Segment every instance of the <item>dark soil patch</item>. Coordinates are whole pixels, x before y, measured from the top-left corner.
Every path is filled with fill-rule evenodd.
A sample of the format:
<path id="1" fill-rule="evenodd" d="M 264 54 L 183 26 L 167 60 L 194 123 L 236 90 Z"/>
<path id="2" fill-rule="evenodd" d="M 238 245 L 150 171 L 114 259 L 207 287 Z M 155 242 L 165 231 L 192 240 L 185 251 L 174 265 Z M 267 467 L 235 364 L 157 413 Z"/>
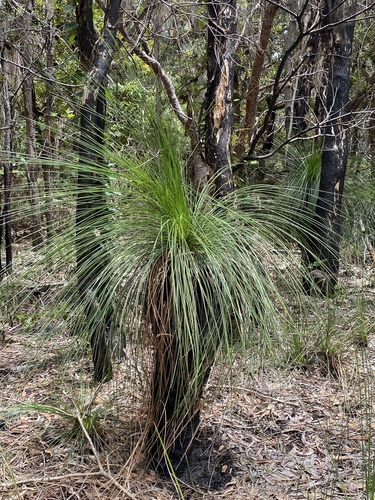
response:
<path id="1" fill-rule="evenodd" d="M 194 490 L 206 490 L 218 492 L 228 484 L 239 471 L 234 464 L 234 457 L 232 452 L 226 448 L 220 437 L 220 431 L 210 427 L 206 427 L 201 430 L 199 434 L 195 439 L 187 456 L 176 472 L 177 477 L 182 485 L 188 485 Z M 196 494 L 187 492 L 185 498 L 193 498 Z"/>

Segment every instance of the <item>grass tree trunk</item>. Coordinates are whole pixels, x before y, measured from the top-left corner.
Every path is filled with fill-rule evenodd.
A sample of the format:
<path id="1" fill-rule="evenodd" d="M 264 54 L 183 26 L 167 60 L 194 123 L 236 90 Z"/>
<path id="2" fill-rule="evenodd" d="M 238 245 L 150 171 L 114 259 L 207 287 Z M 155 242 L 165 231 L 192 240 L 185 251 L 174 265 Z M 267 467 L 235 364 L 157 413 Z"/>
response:
<path id="1" fill-rule="evenodd" d="M 148 413 L 148 431 L 146 448 L 150 458 L 150 465 L 157 470 L 165 472 L 171 468 L 176 470 L 188 464 L 187 454 L 193 442 L 200 421 L 200 400 L 212 366 L 218 343 L 219 335 L 211 336 L 212 316 L 215 312 L 214 300 L 208 272 L 201 269 L 201 280 L 195 277 L 185 280 L 173 266 L 171 258 L 168 254 L 164 254 L 155 263 L 150 274 L 147 295 L 147 324 L 151 325 L 154 341 L 154 365 L 151 382 L 151 395 Z M 184 314 L 183 299 L 177 291 L 177 283 L 185 296 L 191 295 L 188 319 Z"/>
<path id="2" fill-rule="evenodd" d="M 314 288 L 318 287 L 323 294 L 328 296 L 334 293 L 338 278 L 340 249 L 341 219 L 342 198 L 348 153 L 348 112 L 351 57 L 354 29 L 354 17 L 356 10 L 356 0 L 341 1 L 337 0 L 326 0 L 324 4 L 323 19 L 322 44 L 325 50 L 326 66 L 326 82 L 324 106 L 325 112 L 324 134 L 321 169 L 321 177 L 313 227 L 314 238 L 311 244 L 305 260 L 312 279 L 306 281 L 305 288 L 308 293 Z"/>
<path id="3" fill-rule="evenodd" d="M 207 85 L 206 142 L 206 159 L 211 171 L 215 174 L 216 195 L 220 197 L 234 190 L 233 174 L 231 166 L 232 154 L 233 95 L 234 71 L 234 53 L 237 47 L 235 38 L 237 22 L 237 7 L 236 0 L 227 0 L 223 1 L 207 1 L 208 17 L 208 41 L 207 54 L 208 58 L 207 69 Z"/>
<path id="4" fill-rule="evenodd" d="M 211 288 L 209 271 L 204 269 L 204 262 L 197 262 L 199 277 L 191 271 L 180 274 L 181 267 L 174 265 L 180 258 L 165 252 L 156 262 L 150 274 L 147 301 L 147 324 L 151 324 L 154 340 L 154 366 L 151 384 L 151 396 L 148 417 L 146 448 L 152 465 L 157 469 L 177 468 L 182 464 L 186 464 L 186 457 L 199 424 L 199 406 L 205 384 L 214 361 L 220 336 L 216 309 Z M 207 163 L 215 176 L 216 197 L 222 197 L 233 192 L 234 186 L 231 164 L 231 146 L 233 115 L 232 100 L 233 96 L 235 36 L 237 13 L 235 0 L 214 2 L 207 2 L 209 18 L 208 29 L 208 71 L 206 137 L 205 151 Z M 191 298 L 189 308 L 183 306 L 186 296 Z M 212 323 L 217 327 L 212 330 Z"/>
<path id="5" fill-rule="evenodd" d="M 80 167 L 78 178 L 78 191 L 76 215 L 77 277 L 78 275 L 80 298 L 84 305 L 90 337 L 94 367 L 94 380 L 99 381 L 109 380 L 112 376 L 111 353 L 106 339 L 112 330 L 114 318 L 109 304 L 105 302 L 105 285 L 103 271 L 109 258 L 105 235 L 106 219 L 110 216 L 106 204 L 104 186 L 105 178 L 101 177 L 97 167 L 103 164 L 103 152 L 105 121 L 105 87 L 116 44 L 117 25 L 121 0 L 109 0 L 106 10 L 101 44 L 97 42 L 96 31 L 94 25 L 92 0 L 82 0 L 77 4 L 78 35 L 83 65 L 90 71 L 84 88 L 80 119 L 80 128 L 81 134 L 79 144 Z M 97 171 L 93 173 L 93 166 Z"/>

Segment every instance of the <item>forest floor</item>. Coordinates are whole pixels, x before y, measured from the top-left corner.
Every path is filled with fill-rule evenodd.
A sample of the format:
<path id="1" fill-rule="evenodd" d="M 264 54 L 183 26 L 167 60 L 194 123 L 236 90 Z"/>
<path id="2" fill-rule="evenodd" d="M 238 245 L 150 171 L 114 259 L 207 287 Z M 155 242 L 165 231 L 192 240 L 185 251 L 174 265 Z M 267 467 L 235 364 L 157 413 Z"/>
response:
<path id="1" fill-rule="evenodd" d="M 76 355 L 76 339 L 70 335 L 39 335 L 43 303 L 39 298 L 29 304 L 12 324 L 3 324 L 5 337 L 0 349 L 0 499 L 52 500 L 57 499 L 204 499 L 369 499 L 375 497 L 375 305 L 374 270 L 357 268 L 343 276 L 347 292 L 335 305 L 335 319 L 330 325 L 330 347 L 326 346 L 324 359 L 305 357 L 306 363 L 263 363 L 261 367 L 253 352 L 234 355 L 230 372 L 224 376 L 214 369 L 204 397 L 200 430 L 189 458 L 190 468 L 179 475 L 180 493 L 170 478 L 163 478 L 145 467 L 138 443 L 144 417 L 142 375 L 130 353 L 116 368 L 114 379 L 100 387 L 91 383 L 91 364 L 88 356 Z M 327 328 L 327 323 L 316 321 L 317 313 L 326 307 L 325 302 L 315 297 L 311 303 L 312 345 L 319 328 Z M 352 333 L 357 331 L 360 318 L 365 322 L 365 337 L 355 339 Z M 89 431 L 90 439 L 82 432 L 82 424 Z M 358 312 L 358 293 L 363 305 Z"/>

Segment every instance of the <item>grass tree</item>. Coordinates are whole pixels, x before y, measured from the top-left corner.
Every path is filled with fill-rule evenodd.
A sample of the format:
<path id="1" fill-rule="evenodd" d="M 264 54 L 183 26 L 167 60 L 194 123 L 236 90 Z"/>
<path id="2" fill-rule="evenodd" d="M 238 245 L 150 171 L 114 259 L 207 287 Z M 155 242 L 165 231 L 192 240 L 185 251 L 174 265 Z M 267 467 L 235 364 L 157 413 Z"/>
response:
<path id="1" fill-rule="evenodd" d="M 202 191 L 196 192 L 184 178 L 185 166 L 181 149 L 182 138 L 168 117 L 162 122 L 151 117 L 147 142 L 137 156 L 106 151 L 111 167 L 103 174 L 103 164 L 91 166 L 108 179 L 107 202 L 112 209 L 111 221 L 103 217 L 103 228 L 98 227 L 97 218 L 93 239 L 97 238 L 97 246 L 107 245 L 111 258 L 103 267 L 98 253 L 97 290 L 101 290 L 100 309 L 96 308 L 96 320 L 106 315 L 107 309 L 116 312 L 116 324 L 126 324 L 129 332 L 140 335 L 148 363 L 152 359 L 145 434 L 145 449 L 151 465 L 158 469 L 178 467 L 185 458 L 198 427 L 202 394 L 218 352 L 230 354 L 234 339 L 248 341 L 249 337 L 265 340 L 278 335 L 277 321 L 283 302 L 277 283 L 285 288 L 298 287 L 299 279 L 285 276 L 286 262 L 295 264 L 294 254 L 289 246 L 294 234 L 301 233 L 305 223 L 301 208 L 297 205 L 291 211 L 287 193 L 281 196 L 276 188 L 256 186 L 240 189 L 220 199 L 213 195 L 215 179 Z"/>
<path id="2" fill-rule="evenodd" d="M 84 165 L 77 161 L 65 162 L 66 170 L 72 173 L 70 185 L 65 178 L 52 197 L 59 207 L 63 202 L 72 223 L 77 192 L 75 181 L 80 168 L 104 182 L 99 191 L 105 194 L 104 211 L 95 207 L 95 223 L 90 234 L 90 254 L 72 274 L 67 267 L 68 281 L 57 295 L 53 296 L 55 311 L 69 310 L 68 321 L 75 322 L 75 331 L 90 339 L 93 326 L 105 323 L 109 314 L 114 325 L 128 336 L 129 345 L 142 346 L 136 352 L 145 362 L 145 373 L 149 376 L 144 434 L 144 448 L 150 465 L 159 470 L 169 470 L 187 462 L 188 452 L 198 428 L 202 395 L 212 367 L 221 352 L 230 358 L 233 342 L 265 346 L 274 341 L 279 342 L 279 318 L 288 313 L 282 297 L 291 290 L 298 295 L 301 279 L 296 270 L 298 260 L 294 245 L 300 241 L 293 235 L 303 235 L 307 217 L 303 206 L 290 202 L 294 192 L 272 186 L 255 186 L 242 188 L 221 198 L 215 197 L 215 180 L 197 192 L 185 179 L 184 138 L 169 114 L 157 119 L 150 113 L 143 126 L 131 132 L 138 133 L 137 151 L 107 143 L 103 158 Z M 51 245 L 37 263 L 36 271 L 42 266 L 50 272 L 67 264 L 74 268 L 76 235 L 73 227 L 65 215 Z M 95 270 L 95 277 L 92 284 L 95 294 L 86 293 L 87 304 L 82 304 L 80 288 L 88 270 Z M 88 196 L 97 190 L 95 183 L 86 186 Z M 53 318 L 49 330 L 57 324 Z M 109 343 L 114 332 L 109 332 Z M 107 257 L 103 261 L 103 248 Z M 82 197 L 82 187 L 78 191 Z"/>

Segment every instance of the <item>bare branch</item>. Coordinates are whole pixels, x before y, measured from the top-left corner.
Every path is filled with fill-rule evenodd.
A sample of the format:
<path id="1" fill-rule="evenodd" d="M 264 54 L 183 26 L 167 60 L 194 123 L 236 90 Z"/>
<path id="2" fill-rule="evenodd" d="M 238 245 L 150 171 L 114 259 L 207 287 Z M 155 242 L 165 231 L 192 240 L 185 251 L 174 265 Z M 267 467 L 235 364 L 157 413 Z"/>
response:
<path id="1" fill-rule="evenodd" d="M 185 126 L 189 128 L 192 120 L 183 110 L 178 98 L 172 81 L 168 74 L 165 71 L 158 60 L 151 55 L 151 51 L 147 43 L 140 34 L 136 42 L 129 37 L 122 23 L 118 27 L 119 31 L 131 47 L 131 53 L 133 53 L 149 66 L 162 83 L 166 92 L 169 102 L 179 121 Z M 98 5 L 104 10 L 105 4 L 103 0 L 97 0 Z M 140 21 L 132 13 L 131 17 L 134 22 Z"/>
<path id="2" fill-rule="evenodd" d="M 146 51 L 135 45 L 133 45 L 132 41 L 125 32 L 124 30 L 120 29 L 120 31 L 128 42 L 133 46 L 132 52 L 136 55 L 151 68 L 163 84 L 172 108 L 180 122 L 185 126 L 189 126 L 192 120 L 191 118 L 184 113 L 180 104 L 172 81 L 168 75 L 161 66 L 160 62 L 150 55 L 146 53 Z"/>

